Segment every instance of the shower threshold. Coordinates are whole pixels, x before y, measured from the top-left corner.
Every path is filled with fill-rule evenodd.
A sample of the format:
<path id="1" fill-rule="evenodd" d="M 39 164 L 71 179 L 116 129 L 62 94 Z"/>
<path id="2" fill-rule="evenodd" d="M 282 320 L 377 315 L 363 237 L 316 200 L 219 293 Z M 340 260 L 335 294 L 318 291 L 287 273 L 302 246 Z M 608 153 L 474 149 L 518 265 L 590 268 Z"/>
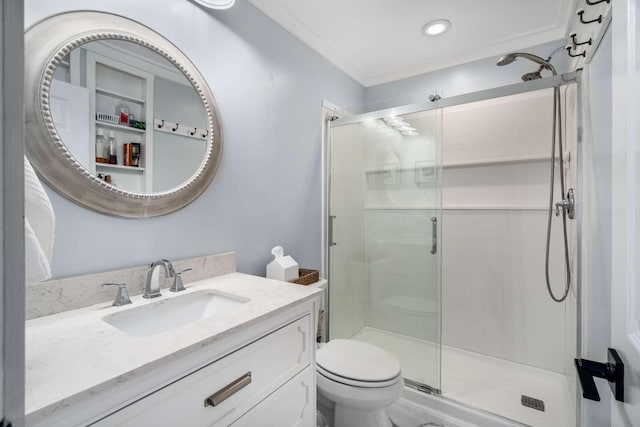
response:
<path id="1" fill-rule="evenodd" d="M 575 406 L 570 397 L 569 384 L 565 375 L 449 346 L 443 345 L 441 359 L 441 384 L 442 396 L 465 405 L 485 411 L 532 426 L 575 426 Z M 395 356 L 400 362 L 404 377 L 414 382 L 425 384 L 433 387 L 438 385 L 438 365 L 439 353 L 437 344 L 369 327 L 365 327 L 353 336 L 353 338 L 381 347 Z M 521 405 L 521 395 L 532 396 L 545 402 L 545 412 Z"/>

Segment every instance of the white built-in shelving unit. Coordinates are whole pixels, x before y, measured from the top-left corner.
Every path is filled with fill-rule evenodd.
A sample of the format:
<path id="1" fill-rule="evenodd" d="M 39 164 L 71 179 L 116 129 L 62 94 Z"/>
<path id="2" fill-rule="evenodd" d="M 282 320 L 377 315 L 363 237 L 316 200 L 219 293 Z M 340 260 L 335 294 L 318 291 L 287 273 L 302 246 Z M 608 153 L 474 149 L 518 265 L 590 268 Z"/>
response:
<path id="1" fill-rule="evenodd" d="M 90 135 L 96 135 L 97 129 L 103 128 L 106 139 L 113 130 L 117 144 L 117 165 L 93 162 L 93 174 L 111 175 L 111 184 L 126 191 L 137 193 L 149 193 L 153 191 L 152 184 L 153 132 L 128 126 L 95 119 L 97 113 L 115 114 L 118 106 L 122 103 L 126 105 L 136 121 L 153 122 L 153 98 L 154 74 L 89 49 L 86 55 L 87 82 L 90 98 L 90 116 L 94 118 L 91 124 Z M 123 143 L 139 143 L 141 147 L 139 167 L 127 166 L 123 164 L 124 158 Z M 95 145 L 92 143 L 90 158 L 95 159 Z"/>

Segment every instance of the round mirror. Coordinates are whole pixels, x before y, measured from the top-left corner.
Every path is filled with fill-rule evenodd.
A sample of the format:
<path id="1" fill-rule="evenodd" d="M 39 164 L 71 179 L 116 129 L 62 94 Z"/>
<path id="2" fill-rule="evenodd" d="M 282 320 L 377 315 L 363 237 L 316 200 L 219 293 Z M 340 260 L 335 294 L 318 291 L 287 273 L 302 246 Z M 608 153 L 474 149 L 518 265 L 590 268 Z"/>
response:
<path id="1" fill-rule="evenodd" d="M 26 62 L 26 153 L 40 177 L 65 197 L 98 212 L 125 217 L 146 217 L 167 214 L 185 206 L 201 194 L 214 176 L 220 159 L 222 145 L 220 119 L 215 100 L 204 79 L 184 54 L 163 37 L 143 25 L 122 17 L 98 12 L 72 12 L 51 17 L 30 28 L 25 35 Z"/>

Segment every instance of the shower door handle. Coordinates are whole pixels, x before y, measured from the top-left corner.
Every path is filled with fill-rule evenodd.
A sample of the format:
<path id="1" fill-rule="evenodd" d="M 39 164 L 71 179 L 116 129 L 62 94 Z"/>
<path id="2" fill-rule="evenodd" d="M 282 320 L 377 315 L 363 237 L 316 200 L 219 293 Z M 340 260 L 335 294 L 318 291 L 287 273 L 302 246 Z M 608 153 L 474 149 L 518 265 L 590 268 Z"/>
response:
<path id="1" fill-rule="evenodd" d="M 433 217 L 431 218 L 432 226 L 432 245 L 431 254 L 436 254 L 437 252 L 437 217 Z"/>
<path id="2" fill-rule="evenodd" d="M 330 247 L 336 245 L 336 244 L 333 240 L 334 221 L 336 217 L 335 215 L 329 215 L 328 220 L 328 242 Z"/>

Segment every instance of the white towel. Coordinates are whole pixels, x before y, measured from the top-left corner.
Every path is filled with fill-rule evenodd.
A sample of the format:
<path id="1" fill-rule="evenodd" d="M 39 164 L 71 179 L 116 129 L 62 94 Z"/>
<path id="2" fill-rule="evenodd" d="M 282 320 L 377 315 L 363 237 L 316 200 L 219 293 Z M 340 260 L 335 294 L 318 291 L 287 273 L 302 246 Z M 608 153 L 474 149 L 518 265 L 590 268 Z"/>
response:
<path id="1" fill-rule="evenodd" d="M 25 217 L 25 284 L 32 284 L 41 282 L 51 277 L 50 264 L 28 220 Z"/>
<path id="2" fill-rule="evenodd" d="M 25 192 L 25 260 L 26 284 L 38 283 L 51 277 L 50 265 L 53 249 L 55 222 L 55 218 L 52 205 L 42 185 L 29 162 L 25 156 L 24 160 Z"/>

